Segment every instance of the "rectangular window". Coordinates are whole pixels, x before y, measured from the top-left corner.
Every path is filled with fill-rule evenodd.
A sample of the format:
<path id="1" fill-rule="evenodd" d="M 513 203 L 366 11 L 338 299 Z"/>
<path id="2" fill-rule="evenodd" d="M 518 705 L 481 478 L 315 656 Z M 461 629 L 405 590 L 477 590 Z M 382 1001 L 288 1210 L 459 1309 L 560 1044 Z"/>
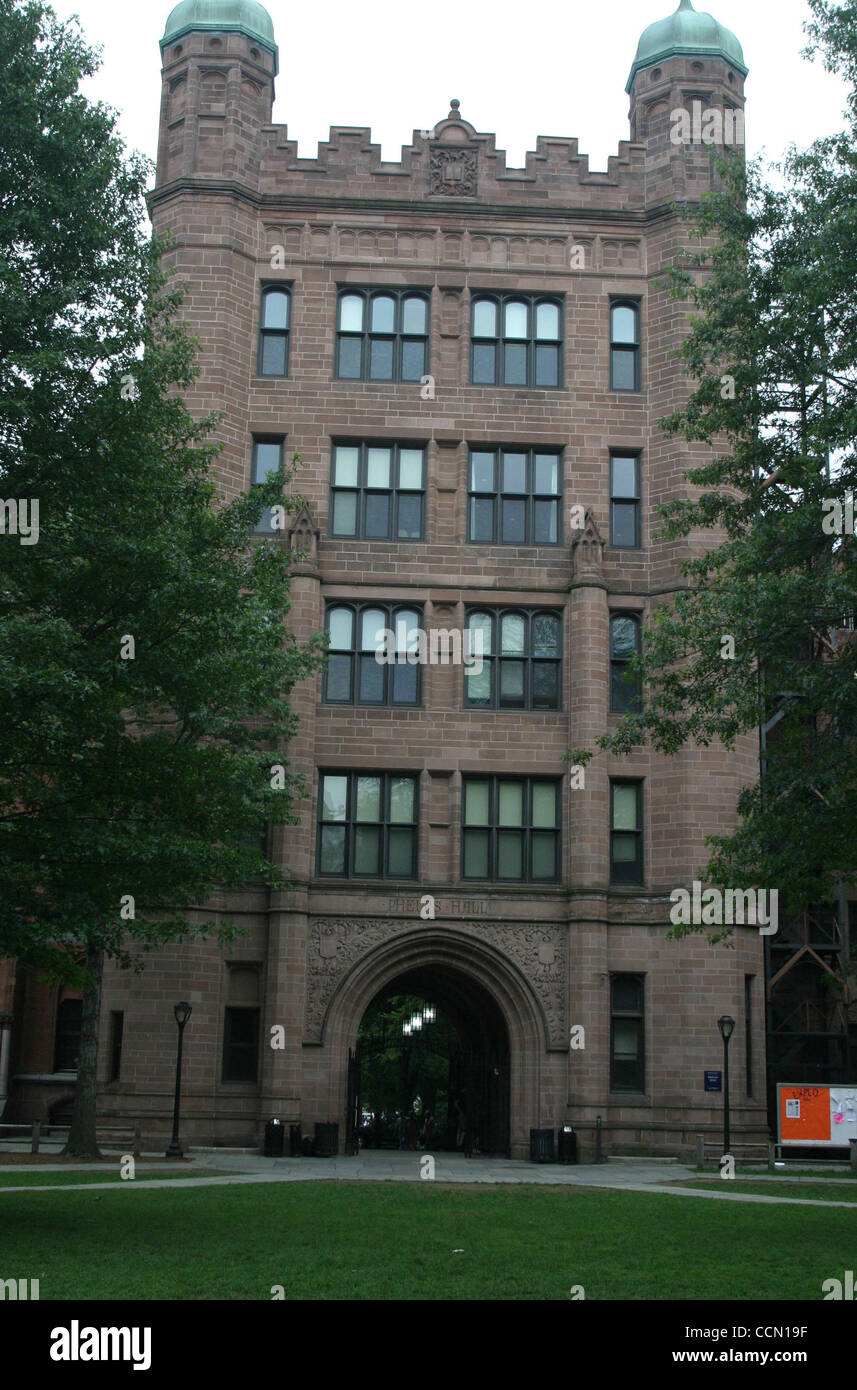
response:
<path id="1" fill-rule="evenodd" d="M 108 1081 L 112 1082 L 120 1080 L 122 1047 L 124 1024 L 124 1011 L 112 1011 L 110 1017 L 109 1054 Z"/>
<path id="2" fill-rule="evenodd" d="M 419 541 L 424 539 L 424 523 L 426 476 L 426 451 L 424 446 L 383 443 L 343 443 L 333 444 L 329 533 L 333 537 L 402 541 Z"/>
<path id="3" fill-rule="evenodd" d="M 422 609 L 385 605 L 330 602 L 327 607 L 326 623 L 329 645 L 323 697 L 325 703 L 339 704 L 418 706 L 421 702 L 420 636 L 422 629 Z"/>
<path id="4" fill-rule="evenodd" d="M 271 437 L 269 438 L 254 438 L 252 460 L 252 481 L 254 485 L 265 482 L 271 474 L 276 474 L 282 462 L 284 443 L 283 437 Z M 273 507 L 265 507 L 254 529 L 255 534 L 273 535 L 282 533 L 275 529 L 274 522 Z"/>
<path id="5" fill-rule="evenodd" d="M 532 449 L 481 449 L 471 449 L 469 457 L 468 541 L 475 544 L 554 545 L 561 543 L 560 502 L 562 487 L 562 454 Z"/>
<path id="6" fill-rule="evenodd" d="M 291 294 L 287 287 L 276 285 L 263 288 L 261 297 L 257 373 L 262 376 L 285 377 L 288 373 L 291 312 Z"/>
<path id="7" fill-rule="evenodd" d="M 257 1083 L 258 1078 L 260 1012 L 258 1007 L 230 1007 L 225 1008 L 222 1081 L 229 1082 Z"/>
<path id="8" fill-rule="evenodd" d="M 641 481 L 640 458 L 635 455 L 611 455 L 610 465 L 611 477 L 611 542 L 613 548 L 635 549 L 641 547 Z"/>
<path id="9" fill-rule="evenodd" d="M 559 878 L 560 838 L 560 781 L 490 776 L 465 778 L 463 784 L 462 841 L 462 878 L 482 879 L 500 882 L 556 882 Z"/>
<path id="10" fill-rule="evenodd" d="M 642 782 L 613 780 L 611 784 L 611 882 L 618 885 L 625 884 L 639 885 L 643 883 L 642 804 Z"/>
<path id="11" fill-rule="evenodd" d="M 471 350 L 471 384 L 547 388 L 559 388 L 562 384 L 562 304 L 560 300 L 533 296 L 490 294 L 475 294 L 472 303 Z"/>
<path id="12" fill-rule="evenodd" d="M 610 713 L 638 712 L 642 694 L 640 679 L 629 680 L 629 664 L 641 648 L 641 619 L 635 614 L 612 613 L 610 619 L 610 656 L 611 664 Z"/>
<path id="13" fill-rule="evenodd" d="M 645 1093 L 644 1007 L 644 977 L 638 975 L 618 974 L 611 977 L 611 1069 L 610 1090 L 615 1091 Z"/>
<path id="14" fill-rule="evenodd" d="M 373 878 L 396 879 L 416 877 L 417 860 L 418 798 L 417 778 L 413 775 L 357 773 L 322 773 L 320 777 L 317 862 L 319 875 L 349 878 Z"/>
<path id="15" fill-rule="evenodd" d="M 635 301 L 614 301 L 610 307 L 610 385 L 612 390 L 637 392 L 641 390 L 640 305 Z"/>
<path id="16" fill-rule="evenodd" d="M 82 998 L 68 998 L 62 1000 L 57 1008 L 55 1039 L 54 1072 L 77 1071 L 78 1067 L 82 1021 Z"/>
<path id="17" fill-rule="evenodd" d="M 745 974 L 745 997 L 744 1001 L 745 1013 L 745 1061 L 746 1093 L 748 1097 L 753 1097 L 753 1036 L 752 1031 L 753 1009 L 753 990 L 754 976 Z"/>
<path id="18" fill-rule="evenodd" d="M 465 667 L 465 707 L 494 709 L 559 710 L 561 706 L 562 674 L 562 616 L 554 611 L 526 610 L 478 610 L 468 610 L 467 621 L 471 667 Z"/>
<path id="19" fill-rule="evenodd" d="M 341 379 L 386 382 L 419 382 L 428 373 L 430 300 L 428 292 L 348 289 L 339 292 L 337 313 L 336 376 Z"/>

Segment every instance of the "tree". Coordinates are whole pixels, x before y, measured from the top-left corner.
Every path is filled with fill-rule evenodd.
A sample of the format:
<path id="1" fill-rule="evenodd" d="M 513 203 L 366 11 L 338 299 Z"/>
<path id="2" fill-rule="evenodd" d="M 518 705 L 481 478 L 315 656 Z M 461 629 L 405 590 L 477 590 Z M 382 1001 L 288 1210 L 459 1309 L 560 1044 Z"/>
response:
<path id="1" fill-rule="evenodd" d="M 857 8 L 810 0 L 815 20 L 810 34 L 830 69 L 843 72 L 851 83 L 848 130 L 790 155 L 785 164 L 786 187 L 775 191 L 737 156 L 719 160 L 720 186 L 686 214 L 697 243 L 667 275 L 671 292 L 696 310 L 681 354 L 697 386 L 687 405 L 663 423 L 666 433 L 711 446 L 711 459 L 687 472 L 692 496 L 661 507 L 664 536 L 689 542 L 680 592 L 652 614 L 628 679 L 644 681 L 643 703 L 598 745 L 623 754 L 646 739 L 668 756 L 690 741 L 706 746 L 719 739 L 730 750 L 739 736 L 765 728 L 763 775 L 740 796 L 737 831 L 710 839 L 709 880 L 722 886 L 776 886 L 791 911 L 836 901 L 857 871 L 857 678 L 854 634 L 857 594 L 853 499 L 857 474 L 857 306 L 853 293 L 857 261 Z M 575 763 L 592 757 L 592 749 L 570 754 Z"/>
<path id="2" fill-rule="evenodd" d="M 302 648 L 287 631 L 290 559 L 281 539 L 252 540 L 253 530 L 268 505 L 294 511 L 299 499 L 283 499 L 286 468 L 226 506 L 210 473 L 217 448 L 207 440 L 215 421 L 192 419 L 180 396 L 194 378 L 193 345 L 177 316 L 180 299 L 157 267 L 164 247 L 142 230 L 148 165 L 125 156 L 110 113 L 85 101 L 76 88 L 96 64 L 73 25 L 60 25 L 44 6 L 0 0 L 0 483 L 5 500 L 39 507 L 36 543 L 6 531 L 0 543 L 0 953 L 85 984 L 81 1051 L 69 1153 L 96 1154 L 94 1101 L 101 971 L 105 956 L 129 965 L 160 943 L 214 930 L 199 911 L 214 886 L 236 889 L 258 874 L 274 889 L 287 883 L 261 843 L 267 823 L 292 823 L 302 784 L 288 769 L 285 751 L 297 728 L 287 699 L 296 682 L 316 671 L 323 652 L 320 635 Z M 228 923 L 217 928 L 222 940 L 235 933 Z"/>

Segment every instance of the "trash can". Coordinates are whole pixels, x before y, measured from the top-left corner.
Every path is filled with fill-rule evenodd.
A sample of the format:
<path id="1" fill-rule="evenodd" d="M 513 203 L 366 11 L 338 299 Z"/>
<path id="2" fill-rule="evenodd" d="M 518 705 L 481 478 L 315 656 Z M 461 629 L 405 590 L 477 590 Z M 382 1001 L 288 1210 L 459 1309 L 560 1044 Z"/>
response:
<path id="1" fill-rule="evenodd" d="M 285 1131 L 282 1122 L 276 1118 L 272 1118 L 265 1126 L 263 1155 L 267 1157 L 282 1157 L 284 1150 L 284 1139 Z"/>
<path id="2" fill-rule="evenodd" d="M 578 1160 L 577 1153 L 577 1135 L 571 1126 L 563 1126 L 558 1132 L 558 1163 L 563 1164 L 576 1164 Z"/>
<path id="3" fill-rule="evenodd" d="M 301 1157 L 302 1149 L 301 1124 L 291 1124 L 289 1127 L 290 1149 L 290 1157 Z"/>
<path id="4" fill-rule="evenodd" d="M 531 1162 L 551 1163 L 555 1161 L 554 1144 L 554 1135 L 552 1129 L 530 1129 L 530 1158 Z"/>
<path id="5" fill-rule="evenodd" d="M 312 1157 L 313 1153 L 313 1139 L 308 1135 L 303 1137 L 301 1142 L 302 1148 L 302 1156 L 307 1157 Z"/>
<path id="6" fill-rule="evenodd" d="M 338 1133 L 339 1127 L 338 1123 L 315 1123 L 315 1138 L 313 1146 L 313 1155 L 319 1157 L 329 1157 L 336 1156 L 338 1152 Z"/>

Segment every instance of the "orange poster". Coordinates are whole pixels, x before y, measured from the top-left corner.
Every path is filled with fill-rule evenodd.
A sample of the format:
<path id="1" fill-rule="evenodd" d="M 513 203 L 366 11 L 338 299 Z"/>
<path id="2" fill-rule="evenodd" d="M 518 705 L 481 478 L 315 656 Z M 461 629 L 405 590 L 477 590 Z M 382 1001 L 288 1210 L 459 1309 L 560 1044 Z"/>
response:
<path id="1" fill-rule="evenodd" d="M 781 1143 L 806 1143 L 831 1142 L 830 1087 L 805 1087 L 781 1085 L 779 1089 L 779 1114 Z"/>

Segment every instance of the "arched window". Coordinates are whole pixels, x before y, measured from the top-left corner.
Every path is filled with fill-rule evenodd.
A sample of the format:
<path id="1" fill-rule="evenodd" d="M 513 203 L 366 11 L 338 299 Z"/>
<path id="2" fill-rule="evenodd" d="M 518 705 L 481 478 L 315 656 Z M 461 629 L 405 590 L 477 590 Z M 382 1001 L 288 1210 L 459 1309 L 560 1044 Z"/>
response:
<path id="1" fill-rule="evenodd" d="M 562 635 L 561 618 L 557 613 L 527 610 L 479 610 L 468 613 L 469 663 L 465 668 L 465 706 L 472 708 L 558 710 L 561 706 Z"/>
<path id="2" fill-rule="evenodd" d="M 329 652 L 324 684 L 324 702 L 335 704 L 419 706 L 421 699 L 421 673 L 420 656 L 422 616 L 419 610 L 391 605 L 329 603 L 326 615 L 326 630 L 329 640 Z"/>
<path id="3" fill-rule="evenodd" d="M 612 713 L 636 712 L 640 705 L 642 689 L 639 677 L 634 680 L 629 679 L 629 664 L 641 648 L 641 621 L 638 615 L 624 613 L 615 613 L 610 618 L 610 651 L 611 673 L 610 708 Z"/>
<path id="4" fill-rule="evenodd" d="M 289 289 L 279 286 L 271 286 L 263 289 L 261 301 L 258 364 L 258 374 L 263 376 L 284 377 L 288 374 L 289 354 L 291 295 Z"/>
<path id="5" fill-rule="evenodd" d="M 349 290 L 341 291 L 338 302 L 336 376 L 343 379 L 378 381 L 419 382 L 427 372 L 429 331 L 429 300 L 426 294 L 407 291 Z"/>
<path id="6" fill-rule="evenodd" d="M 519 295 L 479 295 L 472 302 L 471 384 L 555 388 L 561 385 L 562 315 L 559 301 Z"/>
<path id="7" fill-rule="evenodd" d="M 616 301 L 611 304 L 610 315 L 611 375 L 611 389 L 618 391 L 637 391 L 641 390 L 640 343 L 640 308 L 638 303 L 633 301 Z"/>

